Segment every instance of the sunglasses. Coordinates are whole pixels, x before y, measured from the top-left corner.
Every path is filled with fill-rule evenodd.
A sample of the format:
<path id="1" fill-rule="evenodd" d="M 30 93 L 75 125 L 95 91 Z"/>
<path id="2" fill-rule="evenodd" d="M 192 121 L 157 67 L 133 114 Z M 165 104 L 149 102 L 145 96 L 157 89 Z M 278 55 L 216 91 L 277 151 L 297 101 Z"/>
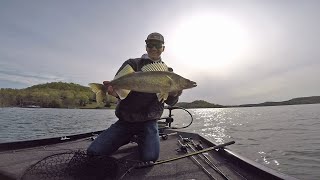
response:
<path id="1" fill-rule="evenodd" d="M 148 49 L 149 47 L 150 49 L 154 47 L 157 49 L 160 49 L 164 46 L 161 44 L 153 44 L 149 43 L 146 45 Z"/>

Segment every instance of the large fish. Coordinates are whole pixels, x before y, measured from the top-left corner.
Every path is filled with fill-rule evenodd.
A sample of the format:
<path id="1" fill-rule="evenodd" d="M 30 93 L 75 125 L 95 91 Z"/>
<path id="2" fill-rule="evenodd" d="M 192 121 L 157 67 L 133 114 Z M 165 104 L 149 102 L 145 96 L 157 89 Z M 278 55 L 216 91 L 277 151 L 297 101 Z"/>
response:
<path id="1" fill-rule="evenodd" d="M 118 95 L 122 99 L 126 98 L 130 91 L 133 91 L 149 93 L 157 93 L 158 100 L 162 102 L 167 99 L 169 92 L 180 91 L 180 90 L 192 88 L 197 86 L 196 83 L 177 74 L 168 71 L 168 67 L 164 63 L 160 62 L 161 63 L 155 63 L 149 64 L 141 68 L 141 72 L 135 72 L 130 65 L 126 65 L 115 77 L 110 83 L 110 84 L 115 90 Z M 89 85 L 92 91 L 96 93 L 96 101 L 100 104 L 107 94 L 107 89 L 104 85 L 95 83 L 90 83 Z"/>

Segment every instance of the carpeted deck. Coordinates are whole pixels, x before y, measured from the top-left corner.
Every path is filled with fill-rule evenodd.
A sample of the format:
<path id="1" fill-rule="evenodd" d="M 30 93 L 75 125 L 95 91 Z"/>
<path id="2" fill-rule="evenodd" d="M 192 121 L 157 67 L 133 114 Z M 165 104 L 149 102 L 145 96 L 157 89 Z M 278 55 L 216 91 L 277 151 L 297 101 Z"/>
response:
<path id="1" fill-rule="evenodd" d="M 241 179 L 266 179 L 263 175 L 249 169 L 245 166 L 240 166 L 233 161 L 221 155 L 221 152 L 215 150 L 205 153 L 207 157 L 226 177 L 224 177 L 211 167 L 203 160 L 198 155 L 157 165 L 150 167 L 135 169 L 135 168 L 128 172 L 128 169 L 135 164 L 138 159 L 137 144 L 131 143 L 118 150 L 116 154 L 113 155 L 119 165 L 119 170 L 115 178 L 118 179 L 123 176 L 123 179 L 151 179 L 149 180 L 164 179 L 180 180 L 193 179 L 203 180 L 210 179 L 230 179 L 234 180 Z M 0 152 L 0 171 L 1 171 L 17 179 L 22 177 L 26 177 L 27 169 L 41 160 L 47 157 L 55 154 L 79 151 L 85 151 L 92 141 L 90 137 L 77 140 L 45 146 L 16 150 L 9 150 Z M 197 143 L 201 140 L 204 148 L 214 145 L 207 142 L 196 134 L 179 132 L 170 136 L 165 140 L 161 140 L 160 160 L 168 159 L 186 154 L 185 152 L 176 151 L 180 148 L 178 141 L 180 135 L 186 138 L 192 138 Z M 61 171 L 53 173 L 53 179 L 80 179 L 76 178 L 63 176 L 59 176 L 59 172 L 63 172 Z M 192 148 L 187 148 L 188 152 L 189 153 L 193 152 Z M 37 179 L 37 176 L 32 176 L 32 179 Z M 44 169 L 49 171 L 52 166 L 48 166 L 50 169 Z M 106 167 L 107 172 L 111 168 Z M 52 177 L 46 176 L 48 180 Z M 61 164 L 60 168 L 64 168 Z M 198 162 L 202 165 L 200 166 L 197 162 Z M 43 177 L 38 179 L 44 179 Z"/>

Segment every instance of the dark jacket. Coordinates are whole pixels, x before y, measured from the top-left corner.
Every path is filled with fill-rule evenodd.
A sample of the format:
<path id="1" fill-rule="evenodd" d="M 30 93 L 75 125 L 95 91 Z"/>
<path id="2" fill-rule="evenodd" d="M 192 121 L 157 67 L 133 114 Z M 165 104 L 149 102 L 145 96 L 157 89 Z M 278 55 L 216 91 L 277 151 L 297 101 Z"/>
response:
<path id="1" fill-rule="evenodd" d="M 164 110 L 164 103 L 160 102 L 157 97 L 156 93 L 145 93 L 141 92 L 131 91 L 125 99 L 119 101 L 117 105 L 115 114 L 121 121 L 134 122 L 141 122 L 149 120 L 152 120 L 160 118 Z M 144 65 L 152 63 L 150 59 L 137 58 L 135 59 L 130 59 L 124 62 L 120 68 L 117 73 L 125 66 L 128 64 L 136 71 L 141 71 L 141 69 Z M 165 102 L 167 104 L 172 106 L 178 102 L 178 97 L 169 96 Z"/>

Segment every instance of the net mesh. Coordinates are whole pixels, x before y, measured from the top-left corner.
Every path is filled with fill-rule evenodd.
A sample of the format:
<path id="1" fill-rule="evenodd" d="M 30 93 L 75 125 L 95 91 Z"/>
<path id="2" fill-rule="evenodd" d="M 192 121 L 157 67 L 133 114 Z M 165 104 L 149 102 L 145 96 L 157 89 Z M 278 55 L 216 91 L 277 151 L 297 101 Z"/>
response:
<path id="1" fill-rule="evenodd" d="M 74 180 L 88 180 L 115 179 L 118 173 L 122 168 L 122 171 L 133 164 L 119 161 L 112 157 L 106 156 L 91 156 L 82 151 L 77 151 L 75 152 L 67 152 L 51 155 L 39 161 L 35 164 L 31 166 L 26 170 L 21 179 L 26 180 L 62 180 Z M 122 164 L 120 169 L 119 166 L 119 162 Z"/>

